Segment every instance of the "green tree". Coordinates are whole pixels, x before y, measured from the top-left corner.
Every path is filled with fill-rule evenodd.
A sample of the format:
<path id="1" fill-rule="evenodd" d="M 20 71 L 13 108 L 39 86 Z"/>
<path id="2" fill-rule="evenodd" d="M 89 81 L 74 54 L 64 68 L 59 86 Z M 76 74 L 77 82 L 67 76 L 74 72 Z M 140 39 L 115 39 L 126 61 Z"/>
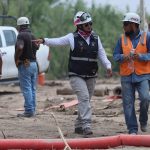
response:
<path id="1" fill-rule="evenodd" d="M 67 0 L 63 2 L 60 0 L 43 0 L 45 1 L 37 0 L 0 0 L 0 15 L 9 15 L 17 17 L 23 16 L 27 16 L 31 21 L 31 26 L 32 30 L 37 37 L 58 37 L 63 36 L 67 34 L 76 30 L 76 28 L 73 24 L 73 17 L 77 11 L 86 11 L 90 13 L 93 19 L 93 28 L 95 32 L 99 35 L 103 45 L 107 53 L 107 54 L 113 65 L 113 69 L 116 71 L 118 67 L 114 62 L 112 58 L 112 53 L 118 38 L 122 32 L 122 24 L 121 22 L 123 14 L 119 11 L 109 5 L 104 6 L 100 5 L 95 5 L 94 0 L 91 8 L 87 7 L 83 0 L 76 0 L 75 4 L 71 0 Z M 47 74 L 49 78 L 66 78 L 67 76 L 68 63 L 69 51 L 69 47 L 61 47 L 53 48 L 55 47 L 50 47 L 52 57 L 51 62 L 50 72 Z M 100 71 L 102 76 L 104 76 L 105 72 L 100 66 L 99 72 Z M 13 21 L 13 25 L 9 21 L 7 24 L 16 26 L 16 22 Z M 146 14 L 149 23 L 150 16 Z M 1 23 L 5 23 L 3 20 Z"/>

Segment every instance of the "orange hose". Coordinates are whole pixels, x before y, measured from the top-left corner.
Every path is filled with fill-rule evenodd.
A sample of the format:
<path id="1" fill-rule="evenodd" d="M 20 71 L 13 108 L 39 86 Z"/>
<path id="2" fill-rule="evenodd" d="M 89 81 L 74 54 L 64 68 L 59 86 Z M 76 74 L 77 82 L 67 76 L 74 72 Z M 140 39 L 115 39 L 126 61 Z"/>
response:
<path id="1" fill-rule="evenodd" d="M 121 145 L 132 146 L 139 146 L 150 147 L 150 135 L 117 135 L 119 136 L 114 136 L 95 138 L 88 138 L 72 139 L 68 139 L 67 142 L 72 149 L 106 149 L 116 147 Z M 64 149 L 65 146 L 62 140 L 58 139 L 0 139 L 0 149 L 4 150 L 13 149 L 26 149 L 43 150 L 41 149 L 51 150 L 55 149 L 56 150 L 60 150 Z"/>

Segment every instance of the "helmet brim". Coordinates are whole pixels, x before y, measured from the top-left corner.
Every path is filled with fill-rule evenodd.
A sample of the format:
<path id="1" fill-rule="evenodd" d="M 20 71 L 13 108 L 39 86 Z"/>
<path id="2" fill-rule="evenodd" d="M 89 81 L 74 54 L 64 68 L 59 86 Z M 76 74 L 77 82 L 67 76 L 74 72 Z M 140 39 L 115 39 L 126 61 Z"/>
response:
<path id="1" fill-rule="evenodd" d="M 76 23 L 74 23 L 75 27 L 76 25 L 80 25 L 90 22 L 92 22 L 92 20 L 93 19 L 89 18 L 88 19 L 84 21 L 80 21 Z"/>

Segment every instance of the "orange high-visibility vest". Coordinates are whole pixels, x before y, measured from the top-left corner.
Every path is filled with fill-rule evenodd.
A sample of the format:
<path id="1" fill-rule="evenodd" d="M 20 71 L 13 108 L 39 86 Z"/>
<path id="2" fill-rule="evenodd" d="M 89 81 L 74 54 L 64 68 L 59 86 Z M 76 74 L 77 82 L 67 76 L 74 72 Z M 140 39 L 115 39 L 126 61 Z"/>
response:
<path id="1" fill-rule="evenodd" d="M 134 71 L 137 75 L 148 74 L 150 73 L 150 61 L 143 61 L 137 60 L 133 60 L 129 62 L 130 61 L 128 61 L 120 63 L 120 75 L 125 76 L 127 76 L 133 73 Z M 131 51 L 133 48 L 132 43 L 129 37 L 128 37 L 123 34 L 121 37 L 122 48 L 124 56 L 125 55 L 129 55 Z M 146 40 L 146 32 L 143 32 L 141 35 L 139 42 L 136 48 L 135 49 L 135 53 L 145 54 L 147 53 Z"/>

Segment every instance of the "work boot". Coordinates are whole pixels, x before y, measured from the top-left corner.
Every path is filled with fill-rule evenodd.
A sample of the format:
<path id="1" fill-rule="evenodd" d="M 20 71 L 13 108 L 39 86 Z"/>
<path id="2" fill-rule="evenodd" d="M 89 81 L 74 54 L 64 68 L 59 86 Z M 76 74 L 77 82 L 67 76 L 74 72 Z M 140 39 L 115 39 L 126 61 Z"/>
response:
<path id="1" fill-rule="evenodd" d="M 136 132 L 132 132 L 132 133 L 129 134 L 131 135 L 137 135 L 137 133 Z"/>
<path id="2" fill-rule="evenodd" d="M 75 129 L 75 133 L 79 134 L 83 134 L 83 130 L 82 127 L 78 127 L 76 128 Z"/>
<path id="3" fill-rule="evenodd" d="M 147 132 L 147 125 L 141 125 L 140 127 L 142 132 Z"/>
<path id="4" fill-rule="evenodd" d="M 24 113 L 20 114 L 17 114 L 17 117 L 28 117 L 26 118 L 34 117 L 36 115 L 33 113 Z"/>
<path id="5" fill-rule="evenodd" d="M 89 127 L 83 129 L 83 133 L 84 137 L 88 137 L 88 135 L 92 135 L 93 133 Z"/>

